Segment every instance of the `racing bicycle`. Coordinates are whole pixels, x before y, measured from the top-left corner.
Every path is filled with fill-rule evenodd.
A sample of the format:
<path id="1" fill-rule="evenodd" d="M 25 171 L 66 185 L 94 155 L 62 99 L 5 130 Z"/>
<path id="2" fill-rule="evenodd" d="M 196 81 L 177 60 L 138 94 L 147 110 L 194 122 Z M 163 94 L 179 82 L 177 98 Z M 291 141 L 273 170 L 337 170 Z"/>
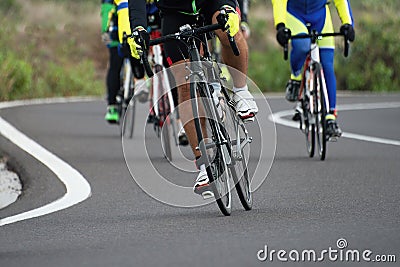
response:
<path id="1" fill-rule="evenodd" d="M 309 34 L 304 34 L 292 36 L 289 39 L 295 39 L 310 38 L 311 42 L 310 51 L 307 56 L 306 60 L 303 67 L 303 72 L 301 84 L 298 97 L 300 105 L 300 130 L 305 134 L 306 142 L 306 146 L 309 157 L 313 157 L 316 148 L 318 147 L 318 152 L 320 160 L 324 160 L 326 156 L 327 146 L 327 141 L 336 141 L 336 139 L 327 134 L 327 124 L 325 118 L 329 110 L 329 102 L 326 84 L 323 69 L 320 60 L 320 55 L 319 51 L 318 40 L 324 37 L 333 36 L 344 36 L 344 56 L 347 57 L 349 50 L 349 41 L 343 33 L 333 32 L 335 33 L 319 33 L 315 30 L 311 29 L 308 24 Z M 287 60 L 288 56 L 288 44 L 285 44 L 284 49 L 284 59 Z"/>
<path id="2" fill-rule="evenodd" d="M 207 41 L 207 33 L 220 29 L 224 29 L 227 19 L 226 13 L 222 10 L 218 18 L 218 23 L 199 27 L 187 24 L 181 27 L 179 32 L 163 36 L 150 41 L 150 46 L 173 40 L 177 40 L 185 43 L 189 53 L 189 62 L 187 62 L 188 78 L 190 85 L 190 95 L 198 145 L 196 148 L 202 155 L 197 161 L 198 165 L 205 164 L 208 177 L 218 206 L 222 213 L 227 216 L 231 214 L 232 202 L 231 191 L 232 179 L 235 185 L 240 200 L 245 210 L 251 210 L 253 201 L 248 170 L 250 147 L 252 139 L 243 122 L 236 114 L 234 102 L 230 91 L 221 75 L 221 70 L 218 64 L 212 60 Z M 146 53 L 142 53 L 142 58 L 147 75 L 152 76 L 152 70 L 148 62 Z M 240 54 L 233 37 L 228 36 L 234 55 Z M 198 40 L 201 44 L 204 55 L 200 56 Z M 201 121 L 206 122 L 203 128 Z"/>
<path id="3" fill-rule="evenodd" d="M 126 136 L 132 138 L 133 136 L 135 120 L 136 104 L 136 98 L 132 96 L 134 96 L 134 81 L 131 63 L 128 57 L 124 57 L 123 63 L 120 74 L 120 78 L 121 84 L 116 99 L 117 107 L 120 117 L 120 121 L 118 122 L 120 126 L 120 131 L 122 137 Z"/>
<path id="4" fill-rule="evenodd" d="M 151 56 L 151 68 L 152 73 L 156 73 L 151 80 L 152 96 L 151 101 L 152 105 L 151 110 L 153 117 L 154 129 L 158 137 L 160 137 L 164 155 L 168 160 L 172 160 L 172 156 L 171 139 L 173 139 L 176 146 L 179 146 L 178 135 L 177 112 L 176 112 L 167 69 L 163 66 L 162 44 L 152 45 L 149 55 Z M 152 39 L 162 36 L 161 35 L 158 29 L 152 29 L 151 34 Z"/>

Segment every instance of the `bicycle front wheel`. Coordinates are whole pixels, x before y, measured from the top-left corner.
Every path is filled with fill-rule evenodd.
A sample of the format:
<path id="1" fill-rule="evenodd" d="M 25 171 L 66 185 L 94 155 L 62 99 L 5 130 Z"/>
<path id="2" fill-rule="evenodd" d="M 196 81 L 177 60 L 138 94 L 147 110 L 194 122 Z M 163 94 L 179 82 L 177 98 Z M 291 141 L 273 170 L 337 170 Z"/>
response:
<path id="1" fill-rule="evenodd" d="M 310 89 L 308 85 L 309 84 L 306 80 L 305 83 L 304 88 L 303 90 L 301 99 L 302 111 L 303 111 L 301 120 L 301 124 L 302 130 L 305 136 L 306 143 L 306 147 L 309 157 L 313 157 L 314 156 L 315 146 L 315 120 L 313 119 L 313 115 L 311 110 L 310 109 Z"/>
<path id="2" fill-rule="evenodd" d="M 230 167 L 236 190 L 241 203 L 245 210 L 251 210 L 253 202 L 252 193 L 250 187 L 250 180 L 248 170 L 248 163 L 250 156 L 250 145 L 251 139 L 248 134 L 248 132 L 244 124 L 237 116 L 234 106 L 224 97 L 219 104 L 222 111 L 225 115 L 222 124 L 224 129 L 230 138 L 228 141 L 230 145 L 232 153 L 232 160 Z M 226 95 L 227 91 L 225 91 Z"/>
<path id="3" fill-rule="evenodd" d="M 327 113 L 326 107 L 325 98 L 323 87 L 324 86 L 322 78 L 321 65 L 316 65 L 319 66 L 315 68 L 314 81 L 314 91 L 315 95 L 314 99 L 315 117 L 315 125 L 316 139 L 318 147 L 318 153 L 320 157 L 320 160 L 324 160 L 326 155 L 327 145 L 326 130 L 326 126 L 325 117 Z"/>
<path id="4" fill-rule="evenodd" d="M 198 148 L 202 155 L 201 159 L 205 162 L 207 174 L 218 206 L 222 213 L 228 217 L 231 213 L 231 190 L 230 185 L 231 171 L 229 167 L 231 160 L 231 151 L 228 142 L 229 138 L 226 131 L 221 130 L 213 101 L 207 91 L 208 89 L 206 83 L 200 81 L 195 75 L 190 84 L 190 91 L 192 102 L 192 108 L 194 117 L 194 121 L 198 142 Z M 197 92 L 199 93 L 199 98 Z"/>

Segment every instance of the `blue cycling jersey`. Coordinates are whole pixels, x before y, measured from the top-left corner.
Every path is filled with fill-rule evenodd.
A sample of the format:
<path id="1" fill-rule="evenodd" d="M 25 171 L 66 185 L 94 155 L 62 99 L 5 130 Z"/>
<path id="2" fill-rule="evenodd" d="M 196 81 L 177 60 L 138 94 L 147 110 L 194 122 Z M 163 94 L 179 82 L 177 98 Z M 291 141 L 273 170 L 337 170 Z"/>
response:
<path id="1" fill-rule="evenodd" d="M 287 2 L 287 6 L 288 10 L 295 10 L 302 13 L 303 14 L 307 14 L 315 12 L 318 10 L 320 10 L 327 4 L 327 0 L 290 0 Z"/>

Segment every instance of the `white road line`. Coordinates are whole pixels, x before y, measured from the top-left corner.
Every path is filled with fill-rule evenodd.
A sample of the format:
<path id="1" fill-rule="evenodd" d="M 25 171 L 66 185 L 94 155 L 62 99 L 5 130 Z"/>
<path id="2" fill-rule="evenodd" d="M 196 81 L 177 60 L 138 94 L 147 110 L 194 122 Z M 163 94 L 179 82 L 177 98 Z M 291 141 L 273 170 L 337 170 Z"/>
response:
<path id="1" fill-rule="evenodd" d="M 41 216 L 65 209 L 77 204 L 87 199 L 91 194 L 91 187 L 87 181 L 78 171 L 31 139 L 0 117 L 0 134 L 31 155 L 46 166 L 56 174 L 56 175 L 66 187 L 66 192 L 64 196 L 59 199 L 44 206 L 12 216 L 0 219 L 0 226 L 9 224 L 24 220 Z M 60 98 L 58 99 L 53 99 L 26 101 L 20 101 L 0 103 L 0 107 L 1 108 L 50 103 L 57 103 L 74 102 L 92 100 L 92 98 L 76 98 L 68 99 Z"/>
<path id="2" fill-rule="evenodd" d="M 355 104 L 351 104 L 339 106 L 337 107 L 341 111 L 360 110 L 375 109 L 400 108 L 400 102 L 385 102 L 383 103 L 377 103 Z M 400 141 L 398 140 L 389 139 L 370 136 L 357 134 L 355 133 L 344 132 L 341 137 L 360 140 L 364 141 L 377 143 L 391 145 L 400 146 Z M 298 128 L 299 126 L 298 122 L 296 122 L 282 118 L 288 116 L 293 115 L 294 110 L 286 110 L 278 112 L 269 115 L 268 119 L 282 125 L 294 128 Z"/>

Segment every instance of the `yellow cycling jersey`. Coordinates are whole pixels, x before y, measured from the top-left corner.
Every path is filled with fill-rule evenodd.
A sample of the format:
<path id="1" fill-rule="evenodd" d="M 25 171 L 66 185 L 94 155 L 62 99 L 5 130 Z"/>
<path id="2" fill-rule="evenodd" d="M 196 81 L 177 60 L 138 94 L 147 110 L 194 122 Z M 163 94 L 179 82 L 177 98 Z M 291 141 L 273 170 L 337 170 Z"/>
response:
<path id="1" fill-rule="evenodd" d="M 315 11 L 322 10 L 321 8 L 329 2 L 326 0 L 270 0 L 272 1 L 275 26 L 281 23 L 286 23 L 286 18 L 287 10 L 290 9 L 296 10 L 305 14 Z M 341 20 L 342 24 L 353 24 L 352 14 L 350 6 L 348 0 L 333 0 L 338 12 L 339 16 Z"/>
<path id="2" fill-rule="evenodd" d="M 132 34 L 131 33 L 129 18 L 128 5 L 128 0 L 114 0 L 114 4 L 115 4 L 117 8 L 116 8 L 118 19 L 118 32 L 119 40 L 122 44 L 123 38 L 124 31 L 128 36 Z"/>

